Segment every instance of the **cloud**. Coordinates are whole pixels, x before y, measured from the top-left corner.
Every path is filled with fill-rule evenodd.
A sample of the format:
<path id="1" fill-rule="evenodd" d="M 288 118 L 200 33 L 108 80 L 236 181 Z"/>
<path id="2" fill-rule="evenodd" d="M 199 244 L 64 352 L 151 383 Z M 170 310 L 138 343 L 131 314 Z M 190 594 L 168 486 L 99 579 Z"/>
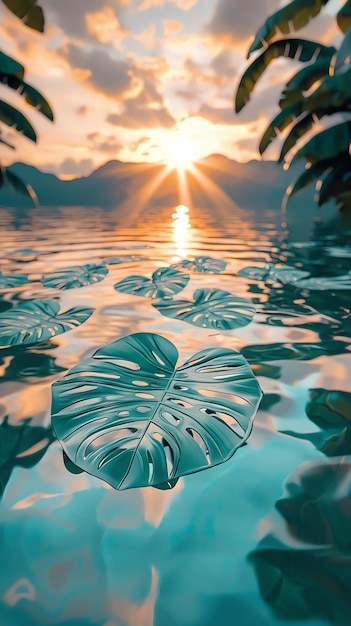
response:
<path id="1" fill-rule="evenodd" d="M 217 39 L 229 40 L 232 44 L 237 44 L 253 36 L 262 23 L 273 13 L 277 10 L 277 4 L 276 0 L 261 0 L 259 4 L 259 11 L 257 0 L 246 0 L 243 2 L 231 0 L 218 0 L 211 20 L 206 29 Z"/>
<path id="2" fill-rule="evenodd" d="M 168 3 L 175 4 L 179 9 L 187 11 L 194 7 L 197 4 L 198 0 L 137 0 L 137 11 L 143 11 L 149 9 L 152 7 L 164 7 Z"/>
<path id="3" fill-rule="evenodd" d="M 183 27 L 183 24 L 179 22 L 174 20 L 164 19 L 163 21 L 164 29 L 164 33 L 166 37 L 180 31 Z"/>
<path id="4" fill-rule="evenodd" d="M 96 90 L 110 97 L 121 97 L 125 96 L 138 86 L 133 75 L 133 68 L 128 60 L 115 60 L 103 49 L 93 50 L 82 48 L 70 43 L 61 51 L 73 69 L 78 70 L 75 73 L 76 78 L 81 82 L 86 82 Z"/>
<path id="5" fill-rule="evenodd" d="M 128 147 L 132 152 L 136 152 L 140 146 L 150 141 L 150 138 L 147 136 L 143 137 L 136 141 L 128 143 Z"/>
<path id="6" fill-rule="evenodd" d="M 60 174 L 69 176 L 78 175 L 88 175 L 94 167 L 94 163 L 92 159 L 88 158 L 84 158 L 80 160 L 76 160 L 70 157 L 65 159 L 58 165 L 53 166 L 56 172 Z"/>
<path id="7" fill-rule="evenodd" d="M 90 141 L 92 145 L 92 148 L 101 152 L 118 154 L 123 148 L 123 144 L 122 144 L 117 140 L 115 135 L 108 135 L 98 132 L 88 133 L 87 137 L 88 141 Z"/>
<path id="8" fill-rule="evenodd" d="M 122 41 L 124 37 L 131 33 L 130 29 L 122 28 L 119 21 L 116 17 L 115 13 L 111 7 L 105 7 L 103 10 L 92 13 L 86 13 L 85 18 L 88 33 L 95 37 L 101 44 L 112 43 L 116 49 L 121 50 L 122 48 Z"/>
<path id="9" fill-rule="evenodd" d="M 106 0 L 85 0 L 82 3 L 77 0 L 46 0 L 44 8 L 48 24 L 52 21 L 60 27 L 66 35 L 83 40 L 86 40 L 89 34 L 92 39 L 96 38 L 96 33 L 89 31 L 89 23 L 85 16 L 91 14 L 110 15 L 111 19 L 120 26 L 119 18 L 122 13 L 123 6 L 127 4 L 127 0 L 108 0 L 109 7 L 106 6 Z"/>

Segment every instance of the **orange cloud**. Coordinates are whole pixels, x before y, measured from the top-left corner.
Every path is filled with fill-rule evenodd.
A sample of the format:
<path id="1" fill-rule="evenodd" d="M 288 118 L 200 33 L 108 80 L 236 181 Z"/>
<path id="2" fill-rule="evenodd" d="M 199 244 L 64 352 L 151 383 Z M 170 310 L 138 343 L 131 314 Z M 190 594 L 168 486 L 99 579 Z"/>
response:
<path id="1" fill-rule="evenodd" d="M 99 42 L 104 44 L 109 43 L 113 43 L 118 50 L 122 50 L 122 41 L 124 37 L 131 33 L 130 29 L 123 29 L 115 15 L 114 10 L 110 7 L 105 7 L 105 8 L 94 13 L 87 13 L 85 16 L 86 25 L 88 33 L 96 37 Z"/>
<path id="2" fill-rule="evenodd" d="M 177 32 L 181 29 L 183 28 L 183 24 L 179 23 L 178 21 L 165 19 L 164 21 L 163 19 L 164 31 L 165 35 L 168 36 L 173 34 Z"/>

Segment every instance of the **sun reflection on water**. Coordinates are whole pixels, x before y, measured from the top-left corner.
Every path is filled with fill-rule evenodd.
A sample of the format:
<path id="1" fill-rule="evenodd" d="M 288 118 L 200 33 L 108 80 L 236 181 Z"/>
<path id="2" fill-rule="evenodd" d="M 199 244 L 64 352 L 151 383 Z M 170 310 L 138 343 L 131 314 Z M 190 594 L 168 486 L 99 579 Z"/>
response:
<path id="1" fill-rule="evenodd" d="M 173 235 L 174 241 L 176 248 L 177 257 L 183 258 L 187 256 L 188 253 L 187 246 L 190 242 L 191 225 L 189 215 L 189 208 L 184 205 L 178 205 L 172 215 L 173 223 L 172 225 L 173 229 Z"/>

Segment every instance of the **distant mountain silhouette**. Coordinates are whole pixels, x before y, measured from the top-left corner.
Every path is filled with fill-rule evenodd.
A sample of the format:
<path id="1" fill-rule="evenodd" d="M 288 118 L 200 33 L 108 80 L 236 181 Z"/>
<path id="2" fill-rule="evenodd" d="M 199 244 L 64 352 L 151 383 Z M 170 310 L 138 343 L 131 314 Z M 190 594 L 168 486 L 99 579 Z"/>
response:
<path id="1" fill-rule="evenodd" d="M 129 163 L 114 160 L 106 163 L 88 176 L 65 181 L 52 174 L 44 173 L 35 167 L 21 163 L 14 163 L 10 169 L 33 187 L 42 206 L 97 206 L 108 209 L 119 206 L 138 197 L 146 199 L 145 204 L 156 207 L 177 205 L 182 201 L 178 188 L 178 179 L 177 172 L 171 170 L 162 180 L 158 186 L 153 183 L 154 179 L 161 178 L 165 167 L 159 164 Z M 252 161 L 245 163 L 237 162 L 219 154 L 215 154 L 202 159 L 196 163 L 198 175 L 187 172 L 187 178 L 193 206 L 211 208 L 231 200 L 242 209 L 259 210 L 278 210 L 287 187 L 299 171 L 285 171 L 273 161 Z M 8 188 L 0 189 L 0 206 L 25 207 L 31 206 L 31 201 Z M 296 196 L 292 201 L 292 205 L 306 209 L 316 209 L 313 200 L 313 189 Z M 210 181 L 204 187 L 204 180 Z"/>

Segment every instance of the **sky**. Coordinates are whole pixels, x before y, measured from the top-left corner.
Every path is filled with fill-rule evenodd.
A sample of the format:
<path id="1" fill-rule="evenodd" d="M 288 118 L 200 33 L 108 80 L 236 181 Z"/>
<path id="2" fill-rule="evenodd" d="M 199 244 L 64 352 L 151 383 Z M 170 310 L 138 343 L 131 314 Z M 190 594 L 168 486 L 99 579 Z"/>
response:
<path id="1" fill-rule="evenodd" d="M 87 175 L 111 158 L 129 162 L 160 162 L 172 164 L 182 155 L 185 160 L 195 160 L 217 152 L 240 162 L 258 158 L 257 146 L 260 135 L 276 112 L 281 83 L 298 67 L 293 61 L 276 60 L 256 86 L 250 102 L 240 114 L 234 114 L 233 97 L 242 73 L 247 66 L 246 53 L 256 31 L 270 15 L 287 2 L 267 0 L 41 0 L 46 20 L 45 34 L 41 34 L 27 28 L 1 4 L 0 11 L 0 33 L 3 50 L 26 67 L 26 81 L 41 91 L 53 107 L 56 122 L 51 123 L 3 85 L 2 98 L 22 110 L 39 134 L 37 146 L 16 133 L 16 154 L 3 146 L 3 162 L 24 161 L 65 178 Z M 338 33 L 333 16 L 340 2 L 332 0 L 325 10 L 307 27 L 296 35 L 321 40 L 325 43 L 335 43 Z M 3 137 L 14 138 L 13 132 L 5 130 Z M 270 149 L 267 158 L 275 158 L 276 153 Z"/>

